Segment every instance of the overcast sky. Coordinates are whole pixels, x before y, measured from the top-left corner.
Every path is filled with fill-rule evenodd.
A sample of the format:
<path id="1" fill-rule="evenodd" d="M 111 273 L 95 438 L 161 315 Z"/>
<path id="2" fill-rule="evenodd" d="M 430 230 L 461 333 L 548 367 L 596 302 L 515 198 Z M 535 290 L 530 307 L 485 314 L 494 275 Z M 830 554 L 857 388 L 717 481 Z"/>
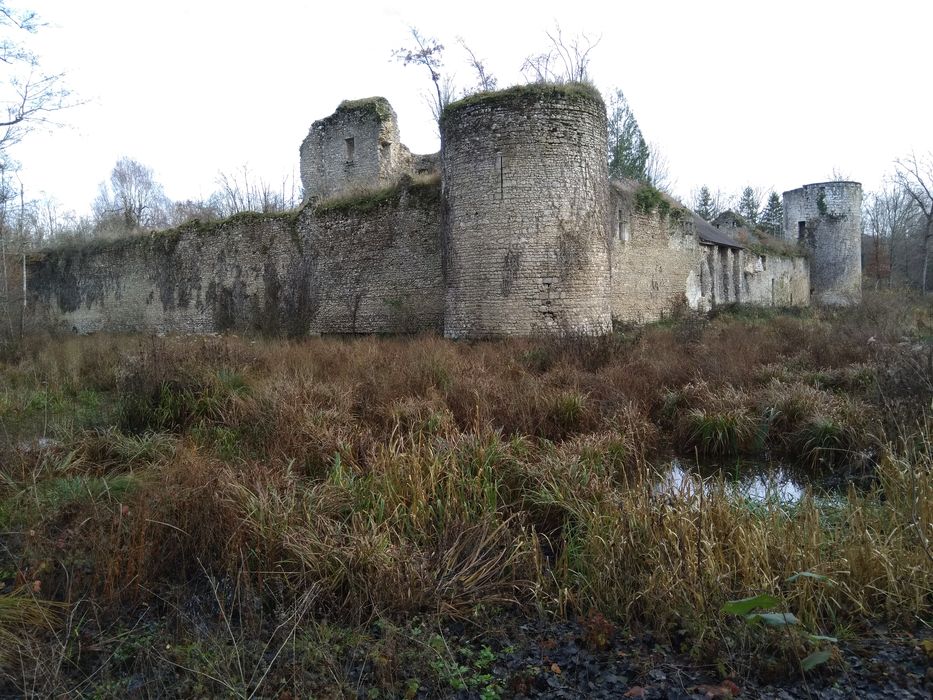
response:
<path id="1" fill-rule="evenodd" d="M 455 38 L 461 36 L 505 86 L 521 81 L 522 58 L 547 47 L 546 31 L 559 24 L 566 37 L 582 31 L 601 40 L 591 56 L 591 76 L 604 93 L 617 86 L 624 91 L 644 133 L 666 156 L 677 193 L 684 198 L 701 183 L 731 193 L 748 184 L 781 191 L 828 178 L 833 169 L 876 189 L 896 157 L 933 150 L 931 97 L 933 4 L 927 0 L 863 3 L 818 0 L 770 2 L 690 1 L 531 2 L 343 2 L 172 0 L 11 0 L 10 4 L 37 10 L 49 24 L 35 39 L 45 70 L 66 70 L 68 85 L 85 104 L 59 115 L 64 126 L 51 133 L 35 132 L 12 154 L 23 163 L 22 178 L 28 193 L 53 195 L 65 207 L 85 212 L 118 158 L 125 155 L 152 167 L 171 199 L 207 197 L 215 188 L 218 171 L 233 171 L 247 164 L 255 175 L 275 184 L 298 171 L 298 148 L 313 121 L 331 114 L 341 100 L 376 95 L 387 96 L 398 114 L 403 141 L 415 152 L 436 152 L 439 140 L 423 93 L 430 85 L 426 71 L 391 61 L 392 49 L 410 44 L 409 24 L 446 44 L 446 67 L 464 88 L 473 81 Z"/>

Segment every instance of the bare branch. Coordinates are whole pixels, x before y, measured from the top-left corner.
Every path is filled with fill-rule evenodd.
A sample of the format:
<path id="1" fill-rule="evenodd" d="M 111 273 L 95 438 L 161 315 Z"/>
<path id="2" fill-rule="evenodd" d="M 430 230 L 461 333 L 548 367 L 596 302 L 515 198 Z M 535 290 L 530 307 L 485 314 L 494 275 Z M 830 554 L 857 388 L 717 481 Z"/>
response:
<path id="1" fill-rule="evenodd" d="M 574 82 L 589 82 L 589 74 L 590 54 L 601 41 L 601 37 L 594 39 L 586 34 L 579 34 L 568 40 L 564 39 L 561 28 L 558 24 L 553 32 L 545 32 L 552 46 L 545 52 L 527 57 L 522 64 L 521 71 L 529 82 L 553 82 L 557 83 Z"/>
<path id="2" fill-rule="evenodd" d="M 475 71 L 477 78 L 477 90 L 483 92 L 494 91 L 497 87 L 497 80 L 495 76 L 489 72 L 484 62 L 478 58 L 469 46 L 465 42 L 463 38 L 458 37 L 457 41 L 468 54 L 471 68 Z"/>

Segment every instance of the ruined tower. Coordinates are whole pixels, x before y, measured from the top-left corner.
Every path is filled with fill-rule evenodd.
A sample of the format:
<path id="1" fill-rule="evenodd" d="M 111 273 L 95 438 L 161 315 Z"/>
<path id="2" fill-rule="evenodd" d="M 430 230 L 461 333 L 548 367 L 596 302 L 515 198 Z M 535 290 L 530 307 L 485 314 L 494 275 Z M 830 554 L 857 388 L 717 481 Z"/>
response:
<path id="1" fill-rule="evenodd" d="M 605 106 L 596 90 L 580 85 L 529 85 L 467 98 L 446 108 L 441 121 L 441 153 L 445 207 L 443 224 L 446 294 L 444 333 L 449 337 L 526 335 L 545 330 L 603 331 L 611 326 L 608 212 L 607 129 Z"/>
<path id="2" fill-rule="evenodd" d="M 305 202 L 327 197 L 338 192 L 359 187 L 371 187 L 392 184 L 410 165 L 411 155 L 400 141 L 396 114 L 388 101 L 383 96 L 342 102 L 331 116 L 314 122 L 300 148 L 300 172 Z"/>
<path id="3" fill-rule="evenodd" d="M 857 303 L 861 300 L 861 213 L 862 191 L 860 183 L 836 181 L 810 184 L 783 194 L 784 212 L 784 237 L 796 241 L 810 253 L 811 299 L 816 303 L 831 305 L 845 305 Z"/>

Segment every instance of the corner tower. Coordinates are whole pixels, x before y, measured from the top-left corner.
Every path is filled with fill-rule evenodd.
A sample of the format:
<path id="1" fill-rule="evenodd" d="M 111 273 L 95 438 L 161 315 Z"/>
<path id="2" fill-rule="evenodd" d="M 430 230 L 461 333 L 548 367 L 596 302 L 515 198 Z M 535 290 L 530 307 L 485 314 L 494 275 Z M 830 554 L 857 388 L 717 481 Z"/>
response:
<path id="1" fill-rule="evenodd" d="M 861 183 L 836 181 L 810 184 L 783 194 L 784 212 L 784 238 L 797 242 L 810 252 L 811 298 L 816 303 L 830 305 L 850 305 L 861 301 L 861 214 L 862 192 Z"/>
<path id="2" fill-rule="evenodd" d="M 552 85 L 534 84 L 468 97 L 447 107 L 441 119 L 441 154 L 445 208 L 443 225 L 446 281 L 445 330 L 446 337 L 489 337 L 531 334 L 542 330 L 593 331 L 608 330 L 611 324 L 608 225 L 607 121 L 604 103 L 596 90 L 580 84 Z"/>

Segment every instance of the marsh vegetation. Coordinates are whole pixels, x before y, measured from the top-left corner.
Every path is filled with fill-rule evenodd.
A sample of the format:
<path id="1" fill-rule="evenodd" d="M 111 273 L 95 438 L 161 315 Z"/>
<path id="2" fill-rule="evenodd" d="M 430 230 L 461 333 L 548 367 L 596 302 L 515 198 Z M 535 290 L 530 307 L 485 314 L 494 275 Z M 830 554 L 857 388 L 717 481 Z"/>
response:
<path id="1" fill-rule="evenodd" d="M 708 319 L 687 316 L 602 337 L 570 337 L 455 344 L 437 337 L 282 340 L 95 336 L 30 340 L 0 364 L 0 644 L 5 692 L 110 697 L 188 696 L 353 697 L 508 696 L 558 673 L 547 661 L 510 671 L 500 629 L 530 621 L 579 621 L 582 646 L 597 654 L 639 634 L 725 679 L 783 678 L 838 673 L 844 663 L 835 644 L 875 636 L 882 625 L 894 635 L 928 634 L 933 599 L 932 308 L 885 293 L 851 310 L 789 313 L 736 310 Z M 780 464 L 798 483 L 793 499 L 735 488 L 747 462 Z M 763 595 L 752 615 L 793 613 L 793 625 L 752 624 L 727 603 Z M 678 488 L 663 487 L 673 459 L 700 466 L 678 473 Z M 803 672 L 800 662 L 816 652 L 826 655 L 818 670 Z"/>

